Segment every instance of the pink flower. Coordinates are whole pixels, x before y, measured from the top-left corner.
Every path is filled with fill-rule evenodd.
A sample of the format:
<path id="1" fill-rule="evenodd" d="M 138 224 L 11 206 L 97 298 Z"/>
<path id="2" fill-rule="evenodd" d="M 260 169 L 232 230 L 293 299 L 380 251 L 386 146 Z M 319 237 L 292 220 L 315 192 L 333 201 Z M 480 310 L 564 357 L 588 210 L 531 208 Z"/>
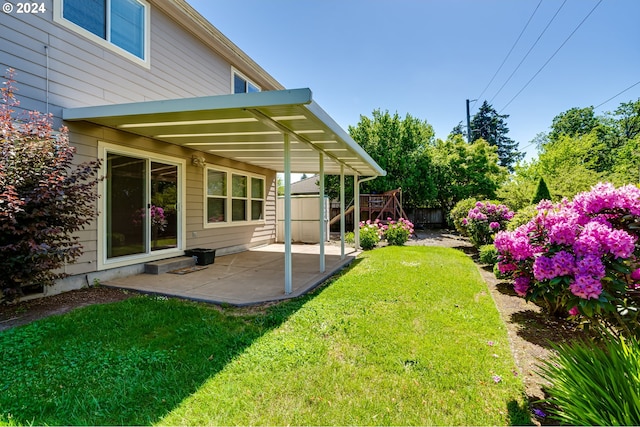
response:
<path id="1" fill-rule="evenodd" d="M 579 311 L 577 306 L 573 306 L 569 311 L 569 315 L 571 316 L 575 316 L 579 315 Z"/>
<path id="2" fill-rule="evenodd" d="M 515 279 L 514 284 L 514 289 L 516 293 L 520 296 L 525 296 L 529 288 L 530 280 L 528 277 L 524 276 L 520 276 Z"/>
<path id="3" fill-rule="evenodd" d="M 631 273 L 631 279 L 635 281 L 640 281 L 640 268 L 639 268 L 635 270 Z"/>
<path id="4" fill-rule="evenodd" d="M 489 227 L 494 230 L 496 230 L 500 228 L 500 224 L 499 223 L 494 221 L 489 224 Z"/>
<path id="5" fill-rule="evenodd" d="M 600 280 L 588 275 L 576 275 L 575 281 L 569 285 L 569 288 L 572 293 L 577 296 L 584 299 L 597 299 L 600 295 L 602 291 L 602 285 Z"/>

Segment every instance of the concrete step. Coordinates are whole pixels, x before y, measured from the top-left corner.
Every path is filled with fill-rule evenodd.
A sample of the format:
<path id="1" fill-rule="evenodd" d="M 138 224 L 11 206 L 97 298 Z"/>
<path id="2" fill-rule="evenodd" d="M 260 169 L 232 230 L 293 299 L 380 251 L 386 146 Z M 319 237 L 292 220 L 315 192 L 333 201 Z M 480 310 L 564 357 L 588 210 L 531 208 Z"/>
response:
<path id="1" fill-rule="evenodd" d="M 152 262 L 145 264 L 145 273 L 150 274 L 161 274 L 178 269 L 183 268 L 191 267 L 196 265 L 196 259 L 192 257 L 181 256 Z"/>

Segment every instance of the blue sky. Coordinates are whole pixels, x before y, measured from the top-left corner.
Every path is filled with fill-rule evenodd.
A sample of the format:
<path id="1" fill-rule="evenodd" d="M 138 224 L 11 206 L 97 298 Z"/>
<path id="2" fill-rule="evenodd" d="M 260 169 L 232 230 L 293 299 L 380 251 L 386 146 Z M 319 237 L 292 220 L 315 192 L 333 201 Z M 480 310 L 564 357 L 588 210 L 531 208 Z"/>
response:
<path id="1" fill-rule="evenodd" d="M 479 98 L 478 104 L 472 105 L 472 116 L 485 98 L 502 114 L 508 114 L 509 136 L 520 143 L 530 160 L 537 153 L 530 141 L 540 132 L 547 132 L 554 116 L 573 107 L 597 106 L 640 80 L 640 0 L 442 0 L 186 0 L 198 11 L 283 85 L 288 88 L 310 87 L 315 100 L 344 128 L 357 124 L 361 115 L 371 116 L 373 109 L 408 114 L 431 123 L 438 138 L 444 139 L 458 122 L 465 121 L 465 100 Z M 623 94 L 595 109 L 597 114 L 614 110 L 620 103 L 640 98 L 640 83 Z M 529 24 L 500 71 L 496 73 L 529 20 Z"/>

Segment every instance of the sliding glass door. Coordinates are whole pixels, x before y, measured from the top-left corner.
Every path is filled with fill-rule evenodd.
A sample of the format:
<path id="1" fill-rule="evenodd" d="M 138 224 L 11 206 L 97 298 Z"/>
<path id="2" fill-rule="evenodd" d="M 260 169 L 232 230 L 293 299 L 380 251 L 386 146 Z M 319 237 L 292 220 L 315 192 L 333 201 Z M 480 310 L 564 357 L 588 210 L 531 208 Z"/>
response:
<path id="1" fill-rule="evenodd" d="M 180 216 L 179 211 L 179 165 L 150 159 L 140 156 L 111 152 L 107 152 L 106 203 L 106 259 L 112 260 L 117 258 L 149 254 L 157 251 L 177 249 L 179 245 Z"/>

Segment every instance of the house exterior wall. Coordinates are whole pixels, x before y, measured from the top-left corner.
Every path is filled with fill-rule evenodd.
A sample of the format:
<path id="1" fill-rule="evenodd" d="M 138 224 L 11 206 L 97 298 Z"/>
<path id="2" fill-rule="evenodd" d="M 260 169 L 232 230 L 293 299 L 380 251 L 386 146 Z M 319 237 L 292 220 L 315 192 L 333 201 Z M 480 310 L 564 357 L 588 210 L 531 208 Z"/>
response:
<path id="1" fill-rule="evenodd" d="M 64 108 L 227 94 L 232 93 L 232 67 L 259 83 L 263 90 L 278 89 L 277 83 L 270 86 L 264 75 L 255 73 L 257 64 L 243 61 L 241 54 L 235 63 L 229 60 L 230 53 L 218 54 L 211 44 L 202 40 L 208 34 L 201 24 L 193 25 L 200 32 L 185 29 L 184 23 L 188 24 L 194 11 L 190 10 L 175 16 L 167 14 L 166 10 L 183 10 L 183 0 L 150 0 L 150 29 L 148 66 L 143 66 L 113 51 L 54 21 L 54 7 L 59 6 L 57 0 L 45 1 L 46 12 L 36 14 L 0 13 L 0 74 L 10 67 L 14 69 L 21 109 L 53 113 L 55 127 L 62 125 L 61 115 Z M 103 142 L 170 156 L 186 161 L 186 192 L 185 196 L 186 228 L 186 248 L 204 247 L 233 251 L 275 241 L 276 173 L 272 171 L 108 128 L 78 122 L 68 123 L 70 140 L 77 150 L 75 161 L 81 162 L 98 158 L 98 143 Z M 190 165 L 195 152 L 210 164 L 264 175 L 267 194 L 264 223 L 208 228 L 204 226 L 204 176 L 206 169 Z M 76 263 L 65 267 L 67 274 L 84 275 L 98 270 L 98 228 L 95 220 L 89 227 L 78 233 L 85 252 Z M 87 275 L 82 281 L 90 282 Z"/>

